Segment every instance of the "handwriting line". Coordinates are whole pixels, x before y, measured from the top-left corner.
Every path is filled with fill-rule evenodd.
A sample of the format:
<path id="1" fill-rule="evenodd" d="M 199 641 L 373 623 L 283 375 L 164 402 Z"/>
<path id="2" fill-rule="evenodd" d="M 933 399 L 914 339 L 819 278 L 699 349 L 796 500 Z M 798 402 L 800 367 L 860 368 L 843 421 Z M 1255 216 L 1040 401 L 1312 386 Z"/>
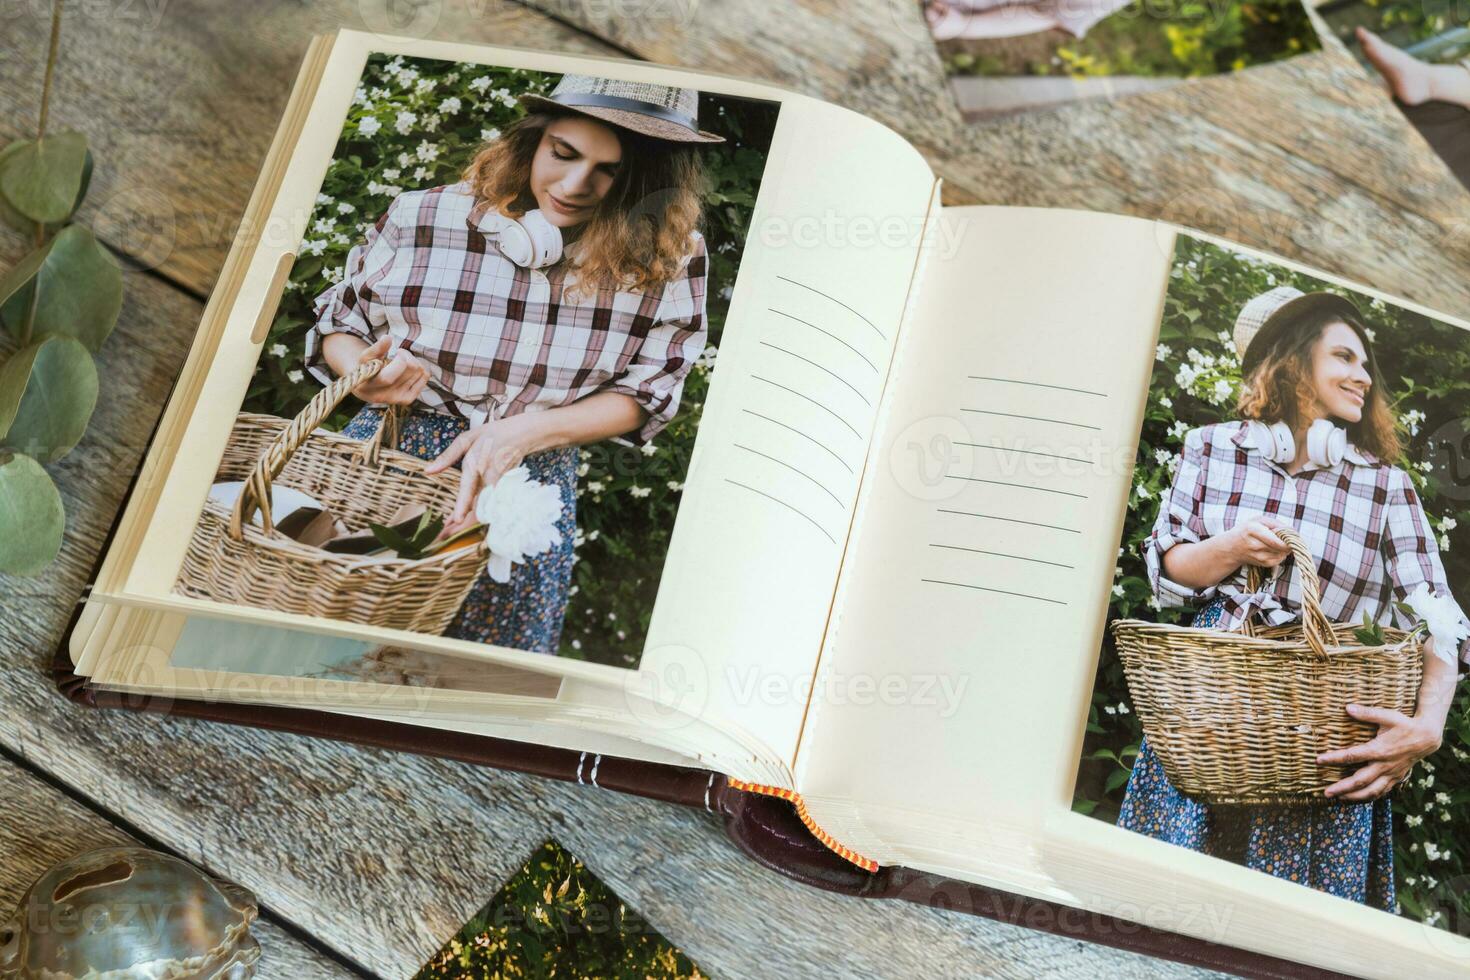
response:
<path id="1" fill-rule="evenodd" d="M 748 490 L 779 504 L 789 509 L 803 518 L 815 527 L 835 545 L 835 538 L 828 532 L 815 520 L 793 505 L 770 494 L 725 476 L 726 482 Z"/>

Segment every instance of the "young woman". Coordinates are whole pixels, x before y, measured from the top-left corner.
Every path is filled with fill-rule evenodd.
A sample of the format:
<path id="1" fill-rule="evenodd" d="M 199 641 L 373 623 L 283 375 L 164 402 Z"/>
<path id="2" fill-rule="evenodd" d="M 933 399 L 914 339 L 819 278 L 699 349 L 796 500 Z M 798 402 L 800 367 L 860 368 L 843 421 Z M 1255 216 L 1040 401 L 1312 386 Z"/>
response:
<path id="1" fill-rule="evenodd" d="M 392 358 L 377 377 L 354 391 L 368 404 L 343 431 L 365 439 L 383 422 L 384 405 L 407 407 L 396 448 L 431 461 L 429 473 L 459 466 L 462 484 L 447 530 L 470 522 L 479 491 L 524 462 L 533 479 L 559 486 L 563 502 L 559 546 L 514 566 L 507 584 L 481 575 L 446 635 L 537 652 L 556 653 L 571 581 L 578 445 L 615 437 L 643 446 L 676 415 L 686 375 L 706 343 L 706 249 L 698 229 L 703 187 L 697 145 L 724 141 L 697 128 L 697 91 L 567 74 L 548 97 L 524 96 L 529 113 L 477 153 L 457 184 L 401 193 L 347 259 L 347 277 L 318 296 L 306 353 L 307 368 L 324 383 L 352 371 L 364 358 Z"/>
<path id="2" fill-rule="evenodd" d="M 1249 301 L 1237 320 L 1235 339 L 1245 381 L 1239 403 L 1241 419 L 1189 430 L 1181 462 L 1143 550 L 1154 593 L 1162 606 L 1202 605 L 1192 625 L 1232 630 L 1251 612 L 1273 625 L 1298 620 L 1301 610 L 1293 573 L 1258 593 L 1245 592 L 1245 565 L 1276 567 L 1291 553 L 1270 528 L 1289 525 L 1299 532 L 1317 559 L 1324 613 L 1333 621 L 1359 622 L 1365 611 L 1376 621 L 1424 582 L 1435 595 L 1449 594 L 1434 535 L 1407 472 L 1393 464 L 1400 447 L 1364 322 L 1351 302 L 1335 294 L 1279 287 Z M 1429 649 L 1414 717 L 1372 705 L 1344 705 L 1349 716 L 1379 726 L 1376 737 L 1364 744 L 1322 754 L 1319 762 L 1361 764 L 1351 775 L 1326 788 L 1321 805 L 1210 807 L 1182 795 L 1169 781 L 1146 739 L 1133 768 L 1118 821 L 1120 826 L 1382 909 L 1395 910 L 1390 790 L 1405 778 L 1413 764 L 1439 747 L 1456 680 L 1456 667 Z M 1470 642 L 1450 655 L 1470 657 Z"/>

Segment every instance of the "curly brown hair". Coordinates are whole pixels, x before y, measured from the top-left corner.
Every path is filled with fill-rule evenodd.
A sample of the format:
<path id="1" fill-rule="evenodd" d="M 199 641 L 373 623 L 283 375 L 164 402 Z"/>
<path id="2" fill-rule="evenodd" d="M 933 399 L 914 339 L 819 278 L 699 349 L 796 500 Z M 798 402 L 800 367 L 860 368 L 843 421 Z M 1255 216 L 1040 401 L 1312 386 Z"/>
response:
<path id="1" fill-rule="evenodd" d="M 1312 374 L 1313 348 L 1329 325 L 1340 322 L 1347 324 L 1358 334 L 1367 356 L 1367 370 L 1372 381 L 1359 421 L 1346 426 L 1351 443 L 1392 465 L 1401 454 L 1401 440 L 1397 422 L 1389 405 L 1366 326 L 1360 318 L 1334 310 L 1316 310 L 1303 313 L 1284 326 L 1249 377 L 1245 379 L 1238 402 L 1238 411 L 1245 418 L 1270 423 L 1282 421 L 1298 432 L 1310 417 L 1317 400 Z"/>
<path id="2" fill-rule="evenodd" d="M 580 249 L 576 280 L 568 288 L 575 291 L 601 287 L 638 291 L 655 288 L 675 278 L 684 259 L 691 253 L 690 235 L 699 224 L 705 187 L 703 165 L 697 149 L 612 126 L 622 145 L 623 158 L 611 186 L 579 233 Z M 478 201 L 487 201 L 505 216 L 519 217 L 536 206 L 529 184 L 532 161 L 548 125 L 572 113 L 538 111 L 521 118 L 477 152 L 462 173 Z"/>

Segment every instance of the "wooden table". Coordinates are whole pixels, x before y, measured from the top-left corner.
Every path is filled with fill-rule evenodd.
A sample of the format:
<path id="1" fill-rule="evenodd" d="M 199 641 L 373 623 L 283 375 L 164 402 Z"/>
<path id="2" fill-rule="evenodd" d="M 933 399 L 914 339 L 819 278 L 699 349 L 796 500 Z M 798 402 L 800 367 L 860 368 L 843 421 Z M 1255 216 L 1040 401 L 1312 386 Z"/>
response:
<path id="1" fill-rule="evenodd" d="M 82 216 L 129 264 L 122 322 L 100 357 L 104 392 L 87 440 L 54 470 L 67 502 L 68 538 L 60 560 L 40 578 L 0 581 L 0 907 L 8 907 L 45 864 L 90 845 L 136 837 L 254 889 L 263 905 L 264 977 L 408 976 L 549 836 L 560 841 L 712 975 L 1187 976 L 1198 972 L 962 915 L 828 896 L 760 869 L 729 845 L 713 817 L 607 792 L 340 744 L 181 720 L 77 710 L 54 694 L 45 670 L 220 268 L 311 32 L 386 23 L 383 1 L 231 4 L 178 1 L 76 5 L 65 16 L 51 125 L 86 132 L 99 164 Z M 1164 217 L 1282 253 L 1454 313 L 1470 314 L 1470 198 L 1341 49 L 1111 104 L 1081 104 L 972 129 L 962 123 L 943 83 L 938 59 L 909 0 L 775 4 L 660 0 L 425 3 L 414 34 L 626 56 L 762 77 L 852 106 L 906 134 L 947 178 L 947 200 L 1082 207 Z M 40 3 L 8 6 L 0 68 L 0 142 L 32 130 L 49 17 Z M 26 248 L 17 235 L 0 232 L 0 265 L 9 266 Z"/>

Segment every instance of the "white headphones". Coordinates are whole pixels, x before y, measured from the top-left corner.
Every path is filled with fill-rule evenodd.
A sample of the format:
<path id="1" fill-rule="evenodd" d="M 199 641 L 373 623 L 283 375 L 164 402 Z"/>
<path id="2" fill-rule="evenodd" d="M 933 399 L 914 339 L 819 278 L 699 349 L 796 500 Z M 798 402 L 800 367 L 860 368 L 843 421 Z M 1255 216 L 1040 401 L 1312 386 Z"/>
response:
<path id="1" fill-rule="evenodd" d="M 1325 418 L 1319 418 L 1312 423 L 1307 432 L 1308 461 L 1319 467 L 1328 468 L 1335 466 L 1343 460 L 1347 447 L 1347 430 Z M 1284 464 L 1293 461 L 1297 452 L 1293 432 L 1283 420 L 1268 424 L 1255 420 L 1248 420 L 1247 423 L 1256 446 L 1272 461 Z"/>
<path id="2" fill-rule="evenodd" d="M 517 219 L 510 218 L 491 210 L 480 220 L 479 229 L 486 233 L 498 233 L 499 249 L 510 261 L 521 268 L 538 269 L 554 264 L 562 258 L 563 242 L 560 229 L 549 221 L 540 209 L 532 209 Z"/>

